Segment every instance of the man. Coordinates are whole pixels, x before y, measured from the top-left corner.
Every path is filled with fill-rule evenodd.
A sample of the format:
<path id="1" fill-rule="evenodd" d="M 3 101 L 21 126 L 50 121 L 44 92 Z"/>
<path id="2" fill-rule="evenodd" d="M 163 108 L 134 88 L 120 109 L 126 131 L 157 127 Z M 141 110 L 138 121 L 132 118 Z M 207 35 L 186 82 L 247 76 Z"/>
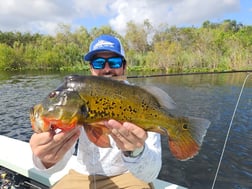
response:
<path id="1" fill-rule="evenodd" d="M 147 132 L 132 123 L 127 122 L 121 123 L 112 119 L 103 123 L 111 130 L 111 144 L 112 148 L 102 148 L 98 147 L 89 141 L 84 130 L 81 126 L 75 128 L 69 132 L 46 132 L 32 135 L 30 143 L 34 155 L 33 157 L 34 163 L 36 167 L 44 171 L 54 172 L 62 169 L 70 158 L 74 151 L 74 145 L 79 137 L 77 160 L 76 164 L 70 172 L 57 183 L 53 188 L 100 188 L 104 189 L 109 188 L 152 188 L 150 183 L 157 177 L 161 167 L 161 152 L 160 135 L 152 132 Z M 119 39 L 109 35 L 102 35 L 91 42 L 89 51 L 84 57 L 85 60 L 90 62 L 90 66 L 91 74 L 97 76 L 104 76 L 111 77 L 124 75 L 126 68 L 126 61 L 124 51 Z"/>

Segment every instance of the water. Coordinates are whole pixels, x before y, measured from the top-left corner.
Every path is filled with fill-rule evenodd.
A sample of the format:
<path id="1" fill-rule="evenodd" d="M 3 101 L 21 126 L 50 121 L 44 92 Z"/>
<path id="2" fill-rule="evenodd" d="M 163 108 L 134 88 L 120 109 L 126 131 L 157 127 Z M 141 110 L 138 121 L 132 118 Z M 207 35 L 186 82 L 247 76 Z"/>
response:
<path id="1" fill-rule="evenodd" d="M 201 117 L 209 119 L 211 123 L 199 154 L 195 157 L 187 161 L 179 161 L 173 158 L 167 146 L 167 138 L 162 136 L 162 153 L 163 165 L 158 178 L 190 188 L 197 189 L 206 189 L 211 188 L 220 157 L 227 132 L 242 84 L 246 76 L 246 73 L 234 73 L 232 74 L 218 74 L 154 77 L 129 79 L 131 82 L 142 85 L 149 84 L 157 86 L 168 92 L 177 104 L 177 108 L 174 113 L 183 115 L 187 115 Z M 0 134 L 28 142 L 32 132 L 29 119 L 29 108 L 45 97 L 50 91 L 61 83 L 64 74 L 14 74 L 0 73 Z M 247 81 L 234 119 L 218 176 L 216 181 L 215 188 L 224 188 L 245 189 L 252 188 L 252 117 L 252 75 Z"/>

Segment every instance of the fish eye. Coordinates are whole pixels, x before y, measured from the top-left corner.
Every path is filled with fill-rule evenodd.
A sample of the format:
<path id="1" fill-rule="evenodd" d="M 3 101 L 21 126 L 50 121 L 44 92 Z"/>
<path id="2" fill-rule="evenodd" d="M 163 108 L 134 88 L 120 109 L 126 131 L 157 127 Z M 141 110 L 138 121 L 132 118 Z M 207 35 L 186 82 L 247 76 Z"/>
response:
<path id="1" fill-rule="evenodd" d="M 88 107 L 86 105 L 82 105 L 80 108 L 82 114 L 86 117 L 88 116 Z"/>
<path id="2" fill-rule="evenodd" d="M 186 130 L 188 129 L 188 123 L 187 125 L 186 123 L 182 125 L 182 127 L 185 131 Z"/>
<path id="3" fill-rule="evenodd" d="M 49 94 L 49 98 L 53 98 L 58 95 L 58 91 L 53 91 Z"/>

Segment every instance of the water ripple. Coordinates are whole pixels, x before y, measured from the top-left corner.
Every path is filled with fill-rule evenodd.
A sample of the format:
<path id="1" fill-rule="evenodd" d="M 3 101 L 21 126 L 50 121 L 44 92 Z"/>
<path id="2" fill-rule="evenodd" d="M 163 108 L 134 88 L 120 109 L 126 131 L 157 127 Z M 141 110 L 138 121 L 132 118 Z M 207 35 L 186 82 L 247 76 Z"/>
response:
<path id="1" fill-rule="evenodd" d="M 162 136 L 162 155 L 163 163 L 159 178 L 185 186 L 191 189 L 207 189 L 211 187 L 222 150 L 226 135 L 241 86 L 243 82 L 244 74 L 229 74 L 213 75 L 203 75 L 149 78 L 143 78 L 131 79 L 130 81 L 140 85 L 148 84 L 157 86 L 168 92 L 177 104 L 177 108 L 174 113 L 179 114 L 195 116 L 207 118 L 211 121 L 211 125 L 204 140 L 200 153 L 191 160 L 181 162 L 173 158 L 167 146 L 167 137 Z M 29 109 L 41 100 L 54 88 L 59 85 L 63 77 L 57 74 L 39 75 L 20 75 L 5 76 L 5 79 L 0 80 L 0 134 L 28 142 L 32 132 L 29 117 Z M 251 143 L 252 139 L 252 79 L 247 82 L 239 105 L 236 114 L 225 151 L 219 174 L 217 178 L 216 188 L 241 188 L 243 189 L 252 188 L 252 164 L 251 157 L 252 147 Z"/>

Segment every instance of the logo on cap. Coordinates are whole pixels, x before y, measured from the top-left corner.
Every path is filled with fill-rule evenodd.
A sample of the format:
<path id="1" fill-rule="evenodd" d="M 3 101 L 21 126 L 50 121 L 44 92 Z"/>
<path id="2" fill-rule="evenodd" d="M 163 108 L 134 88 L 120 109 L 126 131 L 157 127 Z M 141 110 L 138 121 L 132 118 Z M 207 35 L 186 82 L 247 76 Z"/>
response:
<path id="1" fill-rule="evenodd" d="M 110 42 L 111 41 L 100 40 L 93 46 L 93 50 L 99 49 L 100 48 L 107 47 L 114 48 L 114 43 Z"/>

